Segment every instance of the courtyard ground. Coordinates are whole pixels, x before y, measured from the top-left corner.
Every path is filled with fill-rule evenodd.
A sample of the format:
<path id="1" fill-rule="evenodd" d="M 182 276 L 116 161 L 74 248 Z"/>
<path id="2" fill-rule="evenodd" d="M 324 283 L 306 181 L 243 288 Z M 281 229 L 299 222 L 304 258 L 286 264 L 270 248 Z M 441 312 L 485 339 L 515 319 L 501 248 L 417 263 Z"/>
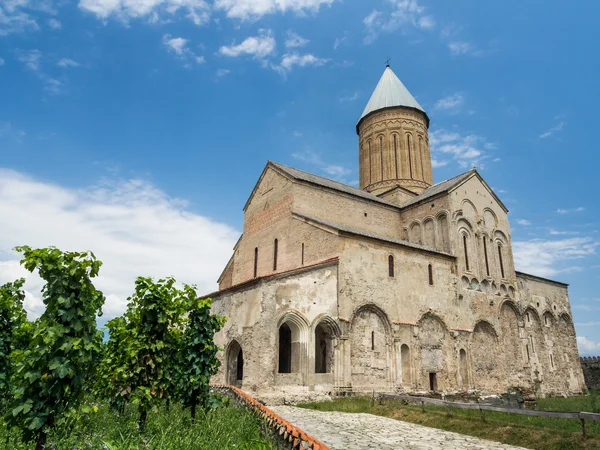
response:
<path id="1" fill-rule="evenodd" d="M 323 423 L 302 423 L 302 412 L 294 410 L 280 410 L 278 406 L 273 409 L 286 418 L 286 414 L 298 416 L 297 423 L 290 419 L 294 424 L 328 444 L 327 414 L 332 412 L 361 414 L 368 413 L 370 426 L 362 428 L 349 416 L 345 419 L 343 415 L 332 414 L 333 420 L 347 420 L 348 425 L 339 429 L 348 428 L 348 434 L 366 438 L 385 438 L 387 429 L 393 434 L 402 429 L 410 430 L 416 424 L 432 428 L 419 429 L 424 440 L 417 446 L 418 440 L 398 441 L 402 446 L 395 448 L 440 448 L 438 442 L 444 435 L 435 436 L 442 430 L 449 431 L 466 435 L 496 442 L 496 447 L 477 447 L 474 440 L 471 447 L 461 444 L 462 448 L 516 448 L 511 446 L 545 450 L 590 449 L 600 449 L 600 423 L 586 421 L 587 440 L 582 438 L 580 421 L 573 419 L 558 419 L 517 415 L 505 413 L 485 412 L 485 422 L 481 421 L 478 410 L 451 409 L 451 414 L 447 415 L 445 408 L 427 405 L 424 414 L 419 406 L 406 405 L 399 401 L 385 400 L 381 405 L 367 397 L 339 398 L 329 402 L 300 404 L 299 407 L 316 411 L 327 412 L 322 416 L 306 416 Z M 566 411 L 583 411 L 596 412 L 596 393 L 592 396 L 542 399 L 538 400 L 538 408 L 543 410 Z M 390 444 L 383 441 L 380 446 L 347 447 L 350 448 L 374 448 L 388 449 Z M 454 448 L 451 443 L 441 448 Z M 319 426 L 326 427 L 320 431 Z M 385 424 L 391 424 L 389 428 Z"/>

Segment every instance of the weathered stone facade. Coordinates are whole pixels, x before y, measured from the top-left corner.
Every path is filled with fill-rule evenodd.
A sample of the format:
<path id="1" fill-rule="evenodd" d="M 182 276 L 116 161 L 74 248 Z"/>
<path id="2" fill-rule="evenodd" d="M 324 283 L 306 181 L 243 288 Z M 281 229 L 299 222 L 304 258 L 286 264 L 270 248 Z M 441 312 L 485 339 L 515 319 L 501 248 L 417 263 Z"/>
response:
<path id="1" fill-rule="evenodd" d="M 596 357 L 581 357 L 581 364 L 583 371 L 585 381 L 587 388 L 600 389 L 600 357 L 594 356 Z"/>
<path id="2" fill-rule="evenodd" d="M 223 350 L 220 356 L 223 362 L 214 382 L 240 385 L 263 396 L 375 391 L 500 393 L 514 387 L 541 395 L 582 393 L 584 386 L 566 284 L 514 271 L 510 226 L 506 207 L 474 169 L 452 179 L 432 186 L 426 114 L 400 106 L 370 113 L 358 122 L 361 190 L 269 161 L 244 208 L 244 230 L 212 296 L 214 312 L 228 317 L 225 327 L 215 338 Z M 379 154 L 365 156 L 364 145 L 370 139 L 378 142 Z M 423 143 L 416 154 L 403 144 L 421 139 Z M 420 169 L 406 171 L 409 155 Z M 417 121 L 405 129 L 409 117 Z M 372 179 L 374 167 L 381 178 Z"/>

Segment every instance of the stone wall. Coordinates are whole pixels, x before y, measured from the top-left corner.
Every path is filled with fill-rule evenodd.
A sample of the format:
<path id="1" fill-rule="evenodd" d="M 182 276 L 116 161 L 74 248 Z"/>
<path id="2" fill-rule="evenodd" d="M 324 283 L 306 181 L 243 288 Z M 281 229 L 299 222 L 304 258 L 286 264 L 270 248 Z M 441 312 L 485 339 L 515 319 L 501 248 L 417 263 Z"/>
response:
<path id="1" fill-rule="evenodd" d="M 596 356 L 594 357 L 581 357 L 580 360 L 586 385 L 589 388 L 600 389 L 600 357 Z"/>

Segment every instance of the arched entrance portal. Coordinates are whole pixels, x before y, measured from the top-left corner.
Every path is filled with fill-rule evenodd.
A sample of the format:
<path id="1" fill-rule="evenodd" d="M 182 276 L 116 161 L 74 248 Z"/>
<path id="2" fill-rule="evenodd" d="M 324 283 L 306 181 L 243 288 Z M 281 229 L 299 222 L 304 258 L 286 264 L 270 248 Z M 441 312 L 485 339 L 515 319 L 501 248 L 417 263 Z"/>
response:
<path id="1" fill-rule="evenodd" d="M 241 386 L 243 378 L 244 362 L 242 349 L 240 345 L 237 341 L 233 340 L 229 345 L 227 355 L 227 383 L 236 386 Z"/>

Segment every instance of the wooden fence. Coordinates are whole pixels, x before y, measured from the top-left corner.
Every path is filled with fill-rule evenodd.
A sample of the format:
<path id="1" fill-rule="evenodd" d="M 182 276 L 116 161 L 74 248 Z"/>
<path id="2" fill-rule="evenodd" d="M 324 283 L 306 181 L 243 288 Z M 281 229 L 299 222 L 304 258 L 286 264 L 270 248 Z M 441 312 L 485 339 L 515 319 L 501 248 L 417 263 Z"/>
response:
<path id="1" fill-rule="evenodd" d="M 525 409 L 505 408 L 477 403 L 467 403 L 451 402 L 443 400 L 425 397 L 408 396 L 389 394 L 373 394 L 373 401 L 376 397 L 381 401 L 384 399 L 389 399 L 410 401 L 420 403 L 423 412 L 425 412 L 425 404 L 430 404 L 445 407 L 447 414 L 450 414 L 450 408 L 479 410 L 481 420 L 485 421 L 484 411 L 490 411 L 514 414 L 543 417 L 570 419 L 579 419 L 581 423 L 583 437 L 586 438 L 585 420 L 600 421 L 600 414 L 585 412 L 570 412 L 548 411 L 529 410 Z"/>

